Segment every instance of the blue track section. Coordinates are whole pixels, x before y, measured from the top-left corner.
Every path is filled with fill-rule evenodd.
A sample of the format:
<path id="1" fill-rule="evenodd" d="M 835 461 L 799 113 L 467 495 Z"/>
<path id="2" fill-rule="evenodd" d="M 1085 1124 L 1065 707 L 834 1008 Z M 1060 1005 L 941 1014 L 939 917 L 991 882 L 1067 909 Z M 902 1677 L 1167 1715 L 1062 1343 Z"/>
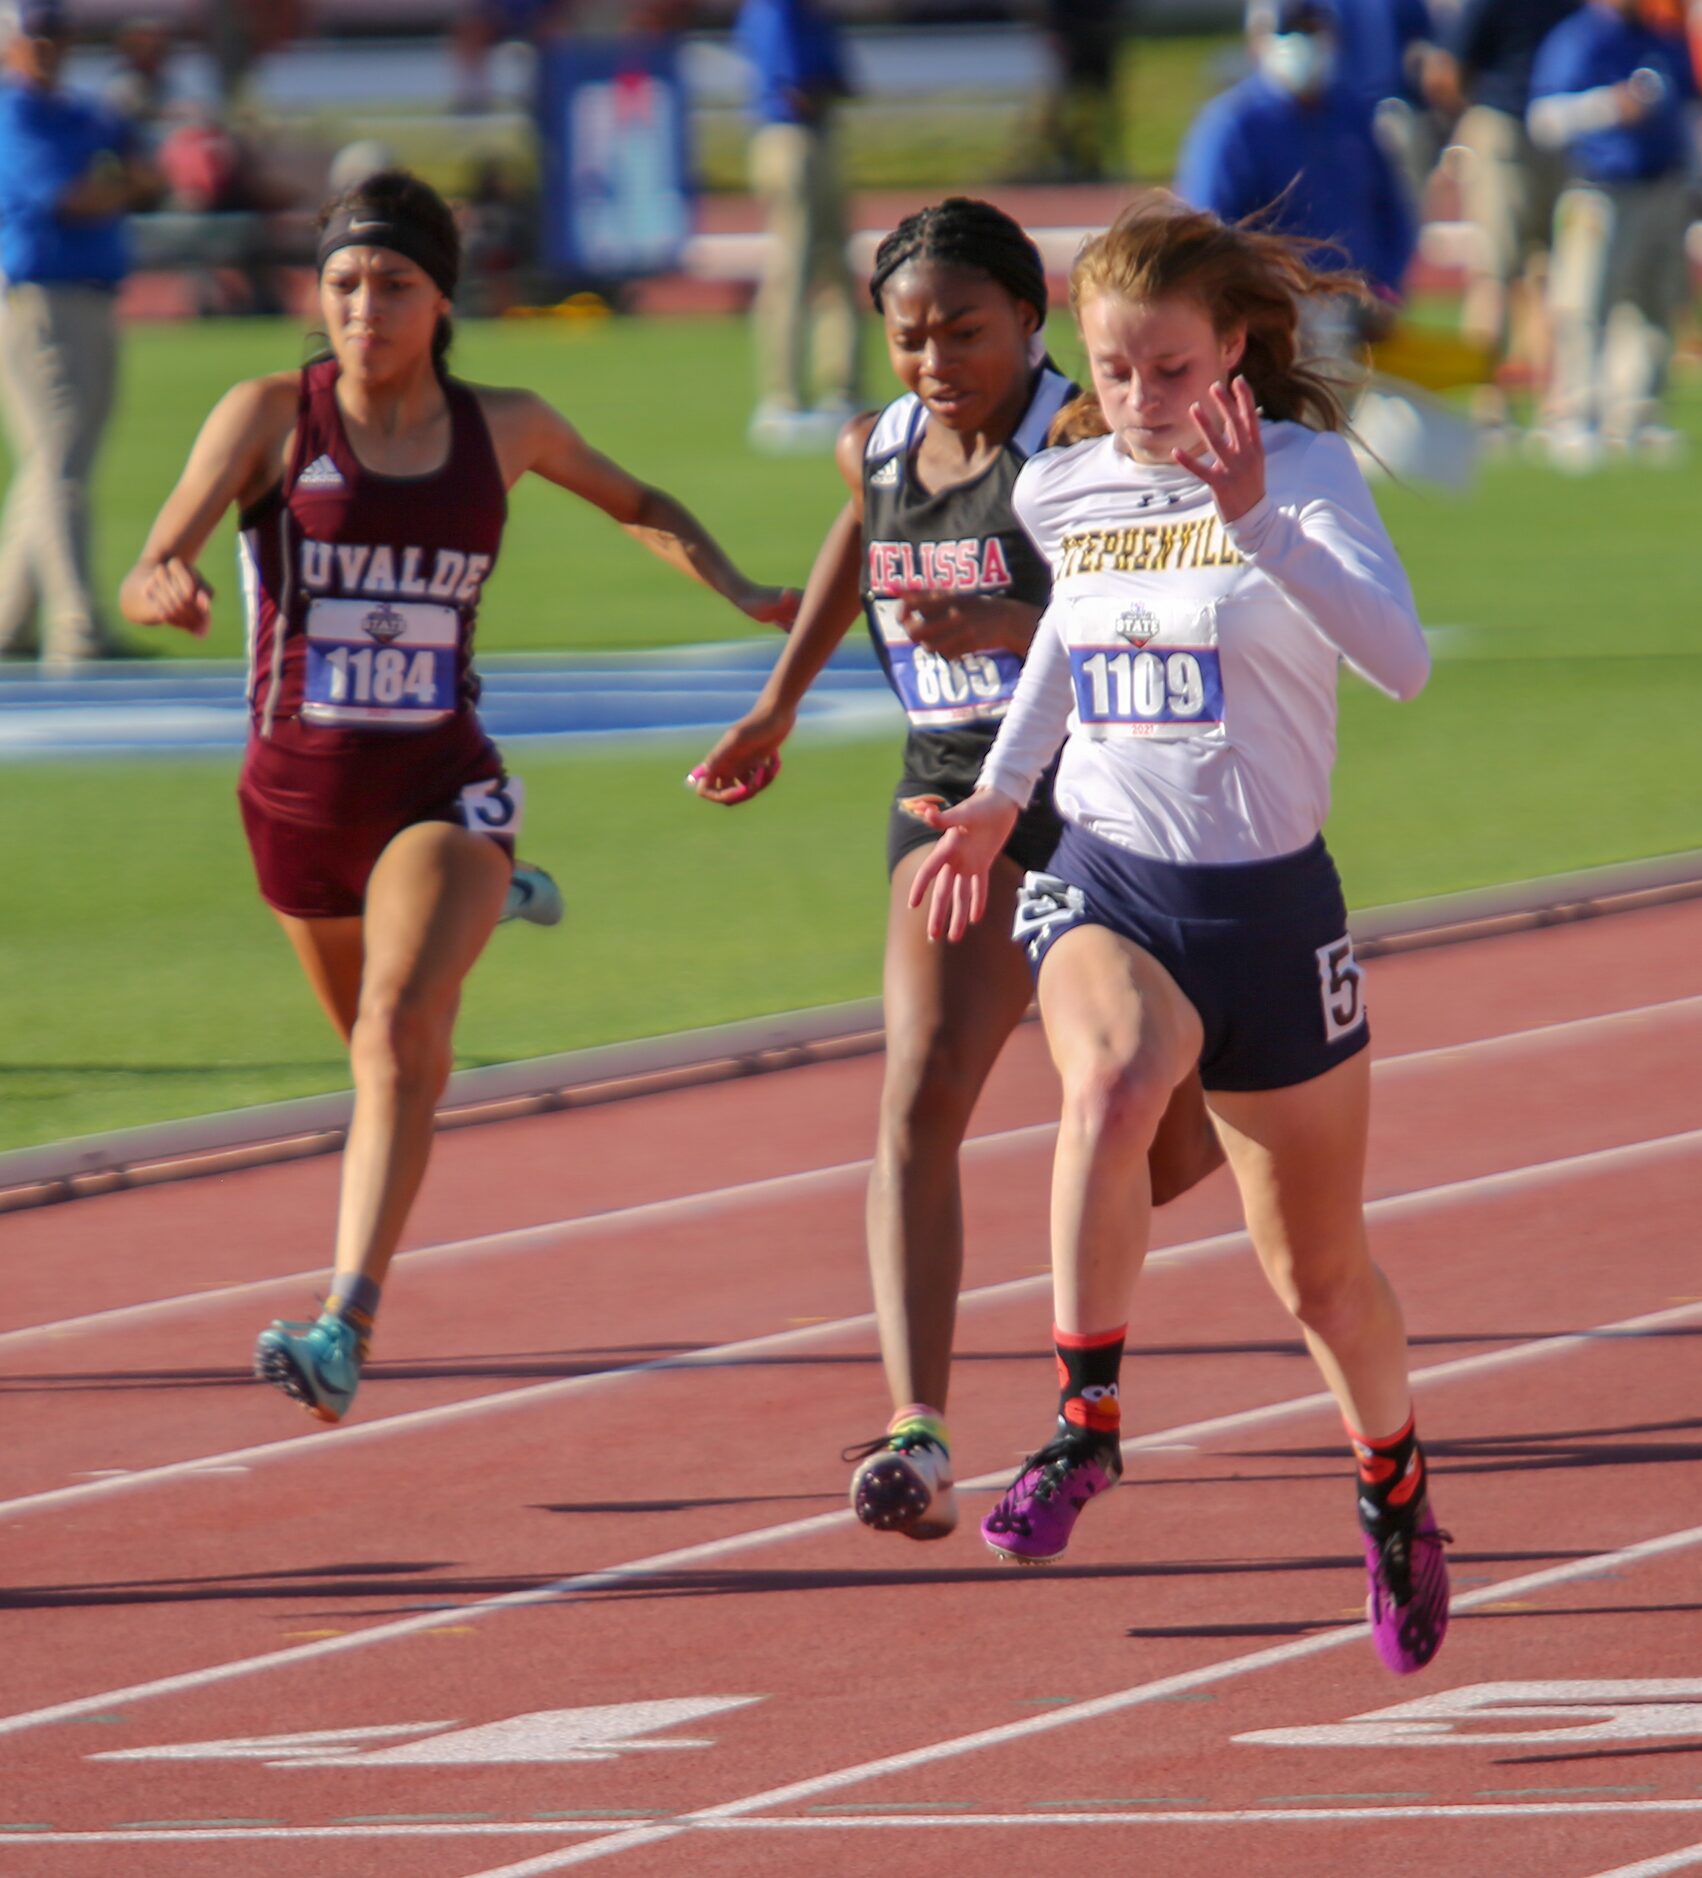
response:
<path id="1" fill-rule="evenodd" d="M 479 713 L 492 736 L 503 745 L 556 743 L 565 747 L 608 740 L 712 734 L 735 720 L 754 700 L 779 650 L 774 640 L 625 653 L 492 656 L 478 662 L 484 685 Z M 243 666 L 235 661 L 197 662 L 160 659 L 99 663 L 59 678 L 22 665 L 0 667 L 0 761 L 109 754 L 129 756 L 240 752 L 247 731 Z M 801 726 L 850 734 L 887 728 L 898 735 L 903 722 L 870 647 L 860 637 L 843 645 L 813 688 L 800 715 Z"/>

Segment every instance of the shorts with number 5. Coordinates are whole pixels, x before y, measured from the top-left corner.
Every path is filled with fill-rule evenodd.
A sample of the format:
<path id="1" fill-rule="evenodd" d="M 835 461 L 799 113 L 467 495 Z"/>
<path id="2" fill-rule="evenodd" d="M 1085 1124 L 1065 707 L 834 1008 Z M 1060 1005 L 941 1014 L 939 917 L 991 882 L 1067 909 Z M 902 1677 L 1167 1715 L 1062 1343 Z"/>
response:
<path id="1" fill-rule="evenodd" d="M 422 770 L 412 788 L 400 787 L 401 778 L 372 776 L 368 792 L 346 787 L 332 802 L 322 787 L 304 789 L 302 798 L 280 802 L 276 788 L 256 789 L 251 765 L 238 792 L 244 827 L 263 899 L 278 912 L 300 918 L 352 917 L 362 913 L 369 876 L 386 846 L 405 828 L 419 823 L 448 822 L 492 839 L 513 858 L 523 795 L 519 780 L 506 775 L 494 749 L 487 743 L 473 774 Z M 302 809 L 319 810 L 311 820 L 299 814 Z"/>
<path id="2" fill-rule="evenodd" d="M 1184 865 L 1138 856 L 1068 823 L 1047 873 L 1029 876 L 1019 901 L 1013 937 L 1024 945 L 1036 976 L 1054 944 L 1077 925 L 1105 926 L 1143 948 L 1170 972 L 1203 1020 L 1201 1076 L 1207 1090 L 1248 1091 L 1290 1086 L 1318 1076 L 1364 1048 L 1370 1042 L 1361 971 L 1354 958 L 1339 877 L 1321 836 L 1305 848 L 1274 859 L 1233 865 Z"/>

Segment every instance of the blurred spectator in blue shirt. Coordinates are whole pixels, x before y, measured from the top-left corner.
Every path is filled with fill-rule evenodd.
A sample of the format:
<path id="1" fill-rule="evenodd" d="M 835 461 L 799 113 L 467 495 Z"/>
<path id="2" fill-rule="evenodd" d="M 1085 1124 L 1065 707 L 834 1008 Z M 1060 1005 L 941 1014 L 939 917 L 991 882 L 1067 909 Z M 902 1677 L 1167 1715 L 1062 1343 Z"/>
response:
<path id="1" fill-rule="evenodd" d="M 0 11 L 0 263 L 6 281 L 0 323 L 0 398 L 12 448 L 13 474 L 0 524 L 0 653 L 26 653 L 38 636 L 45 662 L 61 666 L 101 655 L 111 644 L 92 595 L 86 486 L 114 393 L 116 367 L 115 293 L 130 266 L 124 213 L 154 190 L 153 177 L 133 155 L 130 128 L 94 104 L 68 95 L 57 87 L 70 32 L 58 0 L 18 0 Z"/>
<path id="2" fill-rule="evenodd" d="M 1429 0 L 1334 0 L 1341 18 L 1343 80 L 1370 104 L 1379 141 L 1395 161 L 1416 211 L 1441 147 L 1440 129 L 1423 96 L 1423 72 L 1439 36 Z"/>
<path id="3" fill-rule="evenodd" d="M 1465 153 L 1460 168 L 1462 212 L 1474 231 L 1461 317 L 1462 334 L 1504 360 L 1515 348 L 1515 325 L 1524 330 L 1523 349 L 1534 364 L 1547 359 L 1549 348 L 1540 289 L 1565 169 L 1557 153 L 1533 144 L 1525 122 L 1533 62 L 1543 39 L 1581 4 L 1581 0 L 1465 0 L 1441 44 L 1425 66 L 1425 93 L 1438 112 L 1457 121 L 1453 141 Z M 1479 419 L 1495 429 L 1505 424 L 1508 406 L 1498 386 L 1485 386 L 1476 399 Z"/>
<path id="4" fill-rule="evenodd" d="M 1396 296 L 1416 244 L 1416 217 L 1403 184 L 1375 134 L 1371 107 L 1339 77 L 1339 16 L 1331 0 L 1253 0 L 1246 19 L 1255 72 L 1206 106 L 1184 139 L 1175 186 L 1182 198 L 1231 222 L 1269 210 L 1268 225 L 1283 233 L 1329 242 L 1387 298 Z"/>
<path id="5" fill-rule="evenodd" d="M 1659 419 L 1674 330 L 1688 293 L 1684 245 L 1695 148 L 1692 132 L 1698 86 L 1683 36 L 1647 25 L 1636 0 L 1588 0 L 1543 40 L 1533 64 L 1527 122 L 1534 142 L 1564 152 L 1570 179 L 1557 210 L 1550 302 L 1555 334 L 1553 461 L 1565 469 L 1593 468 L 1603 449 L 1627 448 L 1651 460 L 1672 461 L 1683 451 L 1680 438 Z M 1623 358 L 1609 356 L 1611 315 L 1625 337 Z"/>
<path id="6" fill-rule="evenodd" d="M 848 88 L 836 24 L 811 0 L 743 0 L 736 24 L 735 41 L 752 72 L 750 167 L 753 186 L 766 207 L 768 236 L 764 272 L 755 307 L 759 400 L 748 431 L 753 446 L 776 451 L 830 447 L 840 425 L 853 410 L 857 392 L 858 327 L 855 292 L 845 255 L 848 224 L 834 109 Z M 808 345 L 813 308 L 813 346 Z"/>

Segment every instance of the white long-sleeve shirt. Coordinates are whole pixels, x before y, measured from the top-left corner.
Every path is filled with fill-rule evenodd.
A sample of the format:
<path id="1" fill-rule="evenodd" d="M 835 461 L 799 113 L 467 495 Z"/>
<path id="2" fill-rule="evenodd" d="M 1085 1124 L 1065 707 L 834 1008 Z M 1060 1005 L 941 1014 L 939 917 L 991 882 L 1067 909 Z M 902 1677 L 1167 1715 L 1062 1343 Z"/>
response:
<path id="1" fill-rule="evenodd" d="M 1054 796 L 1063 817 L 1135 853 L 1176 862 L 1214 864 L 1273 858 L 1308 845 L 1326 819 L 1335 746 L 1337 666 L 1340 659 L 1391 695 L 1410 699 L 1429 677 L 1429 655 L 1404 572 L 1346 440 L 1292 423 L 1264 423 L 1268 493 L 1235 524 L 1223 524 L 1209 489 L 1182 467 L 1137 465 L 1109 439 L 1037 455 L 1021 471 L 1012 498 L 1017 515 L 1051 565 L 1055 584 L 1010 708 L 979 781 L 1022 804 L 1067 733 Z"/>

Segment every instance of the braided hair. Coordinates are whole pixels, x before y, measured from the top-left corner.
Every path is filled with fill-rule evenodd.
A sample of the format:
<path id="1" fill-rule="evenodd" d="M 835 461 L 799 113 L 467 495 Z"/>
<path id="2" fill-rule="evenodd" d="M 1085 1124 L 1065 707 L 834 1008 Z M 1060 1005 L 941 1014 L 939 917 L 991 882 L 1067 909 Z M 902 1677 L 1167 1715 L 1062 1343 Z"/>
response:
<path id="1" fill-rule="evenodd" d="M 1015 220 L 989 203 L 959 195 L 907 215 L 878 245 L 869 290 L 876 311 L 883 310 L 883 287 L 898 270 L 918 258 L 974 269 L 992 278 L 1017 300 L 1033 307 L 1043 324 L 1048 309 L 1046 270 L 1035 244 Z"/>

